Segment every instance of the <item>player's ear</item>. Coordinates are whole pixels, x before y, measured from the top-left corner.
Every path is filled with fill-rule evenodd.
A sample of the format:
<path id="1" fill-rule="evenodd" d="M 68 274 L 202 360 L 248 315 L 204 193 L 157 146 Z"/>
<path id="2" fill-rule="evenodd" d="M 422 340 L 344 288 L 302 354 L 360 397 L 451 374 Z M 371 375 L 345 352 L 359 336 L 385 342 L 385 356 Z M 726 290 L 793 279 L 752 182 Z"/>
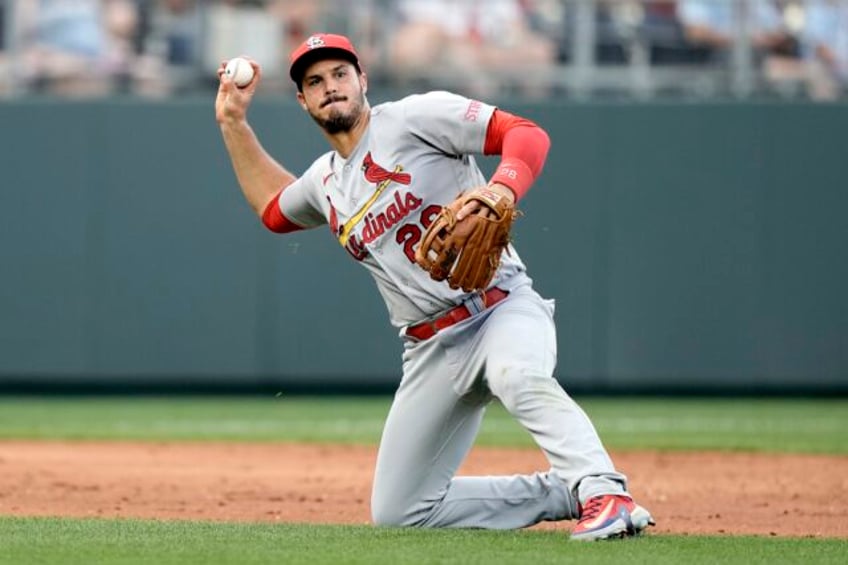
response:
<path id="1" fill-rule="evenodd" d="M 367 76 L 364 71 L 359 74 L 359 79 L 361 87 L 363 94 L 367 94 Z"/>
<path id="2" fill-rule="evenodd" d="M 304 95 L 301 91 L 298 91 L 296 95 L 297 97 L 298 102 L 304 110 L 307 110 L 307 107 Z"/>

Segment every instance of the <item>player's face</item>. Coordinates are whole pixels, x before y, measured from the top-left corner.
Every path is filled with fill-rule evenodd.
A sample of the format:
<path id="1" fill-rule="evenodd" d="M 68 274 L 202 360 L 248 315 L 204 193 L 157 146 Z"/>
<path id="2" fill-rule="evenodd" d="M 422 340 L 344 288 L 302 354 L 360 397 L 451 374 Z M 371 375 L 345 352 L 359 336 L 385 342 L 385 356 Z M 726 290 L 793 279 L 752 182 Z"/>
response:
<path id="1" fill-rule="evenodd" d="M 348 61 L 336 59 L 330 59 L 316 62 L 307 69 L 302 84 L 302 92 L 298 92 L 298 100 L 320 127 L 330 134 L 350 131 L 361 117 L 365 104 L 366 81 L 365 76 L 358 73 L 355 66 Z"/>

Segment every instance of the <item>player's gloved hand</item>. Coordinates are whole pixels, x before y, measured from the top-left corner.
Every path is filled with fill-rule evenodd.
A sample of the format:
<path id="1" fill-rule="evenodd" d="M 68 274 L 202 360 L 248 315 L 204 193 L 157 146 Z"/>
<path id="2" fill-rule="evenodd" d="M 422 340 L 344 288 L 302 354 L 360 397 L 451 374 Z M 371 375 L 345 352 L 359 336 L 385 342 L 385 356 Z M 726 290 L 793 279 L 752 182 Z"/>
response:
<path id="1" fill-rule="evenodd" d="M 497 271 L 503 250 L 509 245 L 511 226 L 517 214 L 514 203 L 514 196 L 510 190 L 502 185 L 493 185 L 475 189 L 462 195 L 449 205 L 444 207 L 425 233 L 416 252 L 416 262 L 431 275 L 432 279 L 442 281 L 447 280 L 451 288 L 461 288 L 467 292 L 486 289 Z"/>
<path id="2" fill-rule="evenodd" d="M 251 60 L 250 62 L 254 70 L 254 79 L 246 87 L 240 88 L 228 77 L 224 73 L 227 61 L 223 61 L 217 72 L 219 80 L 219 86 L 215 103 L 216 121 L 222 125 L 239 123 L 245 121 L 248 108 L 256 91 L 258 85 L 261 81 L 261 68 L 259 64 Z"/>

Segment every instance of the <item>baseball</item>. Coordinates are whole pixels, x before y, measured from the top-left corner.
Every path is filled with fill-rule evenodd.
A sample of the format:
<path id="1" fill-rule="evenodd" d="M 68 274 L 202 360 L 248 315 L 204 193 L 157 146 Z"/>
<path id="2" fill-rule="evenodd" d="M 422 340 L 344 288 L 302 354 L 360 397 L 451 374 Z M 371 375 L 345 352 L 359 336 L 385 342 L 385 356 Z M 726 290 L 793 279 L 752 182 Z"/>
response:
<path id="1" fill-rule="evenodd" d="M 250 83 L 254 76 L 254 70 L 249 61 L 241 57 L 237 57 L 230 60 L 225 67 L 225 75 L 229 77 L 238 87 L 243 87 Z"/>

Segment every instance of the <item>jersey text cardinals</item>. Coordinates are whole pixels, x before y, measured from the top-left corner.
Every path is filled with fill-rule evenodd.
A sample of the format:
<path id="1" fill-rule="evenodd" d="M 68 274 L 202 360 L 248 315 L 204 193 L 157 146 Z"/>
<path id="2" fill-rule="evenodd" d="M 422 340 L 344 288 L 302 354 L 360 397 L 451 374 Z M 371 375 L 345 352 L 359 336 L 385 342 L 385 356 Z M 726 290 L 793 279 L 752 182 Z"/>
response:
<path id="1" fill-rule="evenodd" d="M 452 201 L 462 192 L 487 184 L 472 155 L 482 154 L 488 122 L 495 107 L 448 92 L 432 92 L 373 107 L 368 128 L 354 151 L 345 159 L 333 151 L 324 154 L 296 181 L 281 193 L 278 204 L 285 217 L 305 228 L 326 224 L 343 247 L 372 274 L 387 305 L 392 323 L 399 327 L 415 322 L 454 304 L 463 291 L 450 289 L 447 283 L 434 281 L 414 261 L 414 252 L 424 232 L 441 208 Z M 513 275 L 525 270 L 519 257 L 512 248 L 502 259 L 502 264 L 493 282 L 522 279 Z M 426 169 L 426 178 L 416 172 Z"/>

